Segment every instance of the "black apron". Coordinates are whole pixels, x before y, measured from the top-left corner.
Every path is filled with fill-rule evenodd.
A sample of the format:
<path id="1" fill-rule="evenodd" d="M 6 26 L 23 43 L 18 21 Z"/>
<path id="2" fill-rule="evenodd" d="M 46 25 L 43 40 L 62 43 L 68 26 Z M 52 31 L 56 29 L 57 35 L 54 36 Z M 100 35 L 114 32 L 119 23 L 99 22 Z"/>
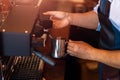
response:
<path id="1" fill-rule="evenodd" d="M 100 0 L 100 7 L 98 9 L 98 14 L 101 27 L 100 34 L 100 48 L 108 50 L 120 50 L 120 31 L 117 30 L 114 26 L 109 19 L 109 15 L 110 7 L 111 3 L 107 0 Z M 101 73 L 100 78 L 100 80 L 119 80 L 119 70 L 115 68 L 111 67 L 101 63 L 100 68 L 100 75 Z"/>

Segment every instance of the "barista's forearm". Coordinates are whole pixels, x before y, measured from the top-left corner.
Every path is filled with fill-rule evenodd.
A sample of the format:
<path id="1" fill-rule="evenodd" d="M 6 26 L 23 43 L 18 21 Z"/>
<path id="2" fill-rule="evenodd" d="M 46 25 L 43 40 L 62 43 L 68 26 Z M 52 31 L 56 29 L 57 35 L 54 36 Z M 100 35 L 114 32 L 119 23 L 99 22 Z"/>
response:
<path id="1" fill-rule="evenodd" d="M 98 25 L 98 18 L 97 14 L 93 11 L 89 11 L 91 12 L 83 13 L 72 13 L 68 14 L 70 15 L 70 25 L 74 25 L 86 28 L 91 29 L 96 29 Z"/>
<path id="2" fill-rule="evenodd" d="M 108 65 L 113 67 L 118 68 L 120 69 L 120 50 L 116 50 L 112 51 L 104 50 L 96 49 L 94 53 L 93 54 L 93 60 L 95 60 L 99 62 L 101 62 Z"/>

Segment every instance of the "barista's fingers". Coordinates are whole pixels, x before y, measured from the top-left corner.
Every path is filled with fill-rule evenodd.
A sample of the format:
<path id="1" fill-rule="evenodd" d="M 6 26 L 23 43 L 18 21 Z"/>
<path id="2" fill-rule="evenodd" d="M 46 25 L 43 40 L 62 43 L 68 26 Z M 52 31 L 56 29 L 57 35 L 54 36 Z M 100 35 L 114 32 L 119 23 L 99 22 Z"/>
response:
<path id="1" fill-rule="evenodd" d="M 74 56 L 73 52 L 69 50 L 67 50 L 67 52 L 69 55 Z"/>
<path id="2" fill-rule="evenodd" d="M 54 20 L 54 16 L 50 16 L 50 20 Z"/>
<path id="3" fill-rule="evenodd" d="M 74 48 L 68 44 L 68 45 L 67 49 L 70 50 L 72 50 Z"/>
<path id="4" fill-rule="evenodd" d="M 53 20 L 58 18 L 60 16 L 57 16 L 58 12 L 56 11 L 49 11 L 42 14 L 47 15 L 51 16 L 50 17 L 50 20 Z"/>
<path id="5" fill-rule="evenodd" d="M 56 11 L 48 11 L 43 13 L 45 15 L 54 15 L 58 12 Z"/>
<path id="6" fill-rule="evenodd" d="M 54 20 L 60 20 L 62 19 L 54 15 L 52 15 L 52 17 L 51 15 L 49 19 L 53 21 Z"/>
<path id="7" fill-rule="evenodd" d="M 53 27 L 55 28 L 58 26 L 57 23 L 58 25 L 57 21 L 53 20 Z"/>
<path id="8" fill-rule="evenodd" d="M 73 47 L 69 45 L 67 48 L 67 53 L 71 55 L 72 57 L 73 55 L 72 56 L 73 52 L 73 50 L 72 52 L 73 48 Z"/>

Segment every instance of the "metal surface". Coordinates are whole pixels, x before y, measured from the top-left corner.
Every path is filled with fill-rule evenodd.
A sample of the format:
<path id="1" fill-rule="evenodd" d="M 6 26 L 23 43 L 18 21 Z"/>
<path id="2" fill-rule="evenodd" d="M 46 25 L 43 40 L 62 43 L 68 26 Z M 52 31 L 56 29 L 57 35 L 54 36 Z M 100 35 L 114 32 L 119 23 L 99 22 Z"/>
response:
<path id="1" fill-rule="evenodd" d="M 65 56 L 66 54 L 66 44 L 67 44 L 66 40 L 60 37 L 55 38 L 57 39 L 52 39 L 52 54 L 51 52 L 52 57 L 57 58 L 61 58 Z"/>

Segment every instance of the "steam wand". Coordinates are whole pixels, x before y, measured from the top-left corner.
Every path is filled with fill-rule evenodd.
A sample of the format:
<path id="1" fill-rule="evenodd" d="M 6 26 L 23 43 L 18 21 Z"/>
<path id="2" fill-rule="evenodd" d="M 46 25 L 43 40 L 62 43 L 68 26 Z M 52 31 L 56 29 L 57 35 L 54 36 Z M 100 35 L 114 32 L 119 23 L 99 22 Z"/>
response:
<path id="1" fill-rule="evenodd" d="M 52 66 L 55 66 L 55 62 L 49 57 L 45 55 L 39 51 L 34 48 L 39 47 L 45 47 L 46 46 L 45 43 L 47 38 L 48 32 L 48 30 L 46 29 L 44 29 L 44 33 L 41 37 L 37 37 L 33 36 L 32 42 L 33 48 L 33 53 L 40 58 L 45 62 Z"/>
<path id="2" fill-rule="evenodd" d="M 33 38 L 32 41 L 32 45 L 34 49 L 37 47 L 45 47 L 46 46 L 46 42 L 48 35 L 50 38 L 53 36 L 50 37 L 49 30 L 49 28 L 51 28 L 52 24 L 52 21 L 48 20 L 40 20 L 40 23 L 37 24 L 41 27 L 42 31 L 42 36 L 38 37 L 37 38 L 35 34 L 31 37 Z M 33 50 L 33 53 L 40 58 L 45 62 L 52 66 L 55 66 L 55 62 L 50 58 L 42 53 L 36 50 Z M 37 28 L 37 30 L 39 29 L 41 28 Z M 50 27 L 49 27 L 49 26 L 50 26 Z"/>
<path id="3" fill-rule="evenodd" d="M 51 59 L 40 52 L 38 51 L 33 51 L 34 54 L 40 58 L 45 62 L 52 66 L 55 66 L 55 62 Z"/>

